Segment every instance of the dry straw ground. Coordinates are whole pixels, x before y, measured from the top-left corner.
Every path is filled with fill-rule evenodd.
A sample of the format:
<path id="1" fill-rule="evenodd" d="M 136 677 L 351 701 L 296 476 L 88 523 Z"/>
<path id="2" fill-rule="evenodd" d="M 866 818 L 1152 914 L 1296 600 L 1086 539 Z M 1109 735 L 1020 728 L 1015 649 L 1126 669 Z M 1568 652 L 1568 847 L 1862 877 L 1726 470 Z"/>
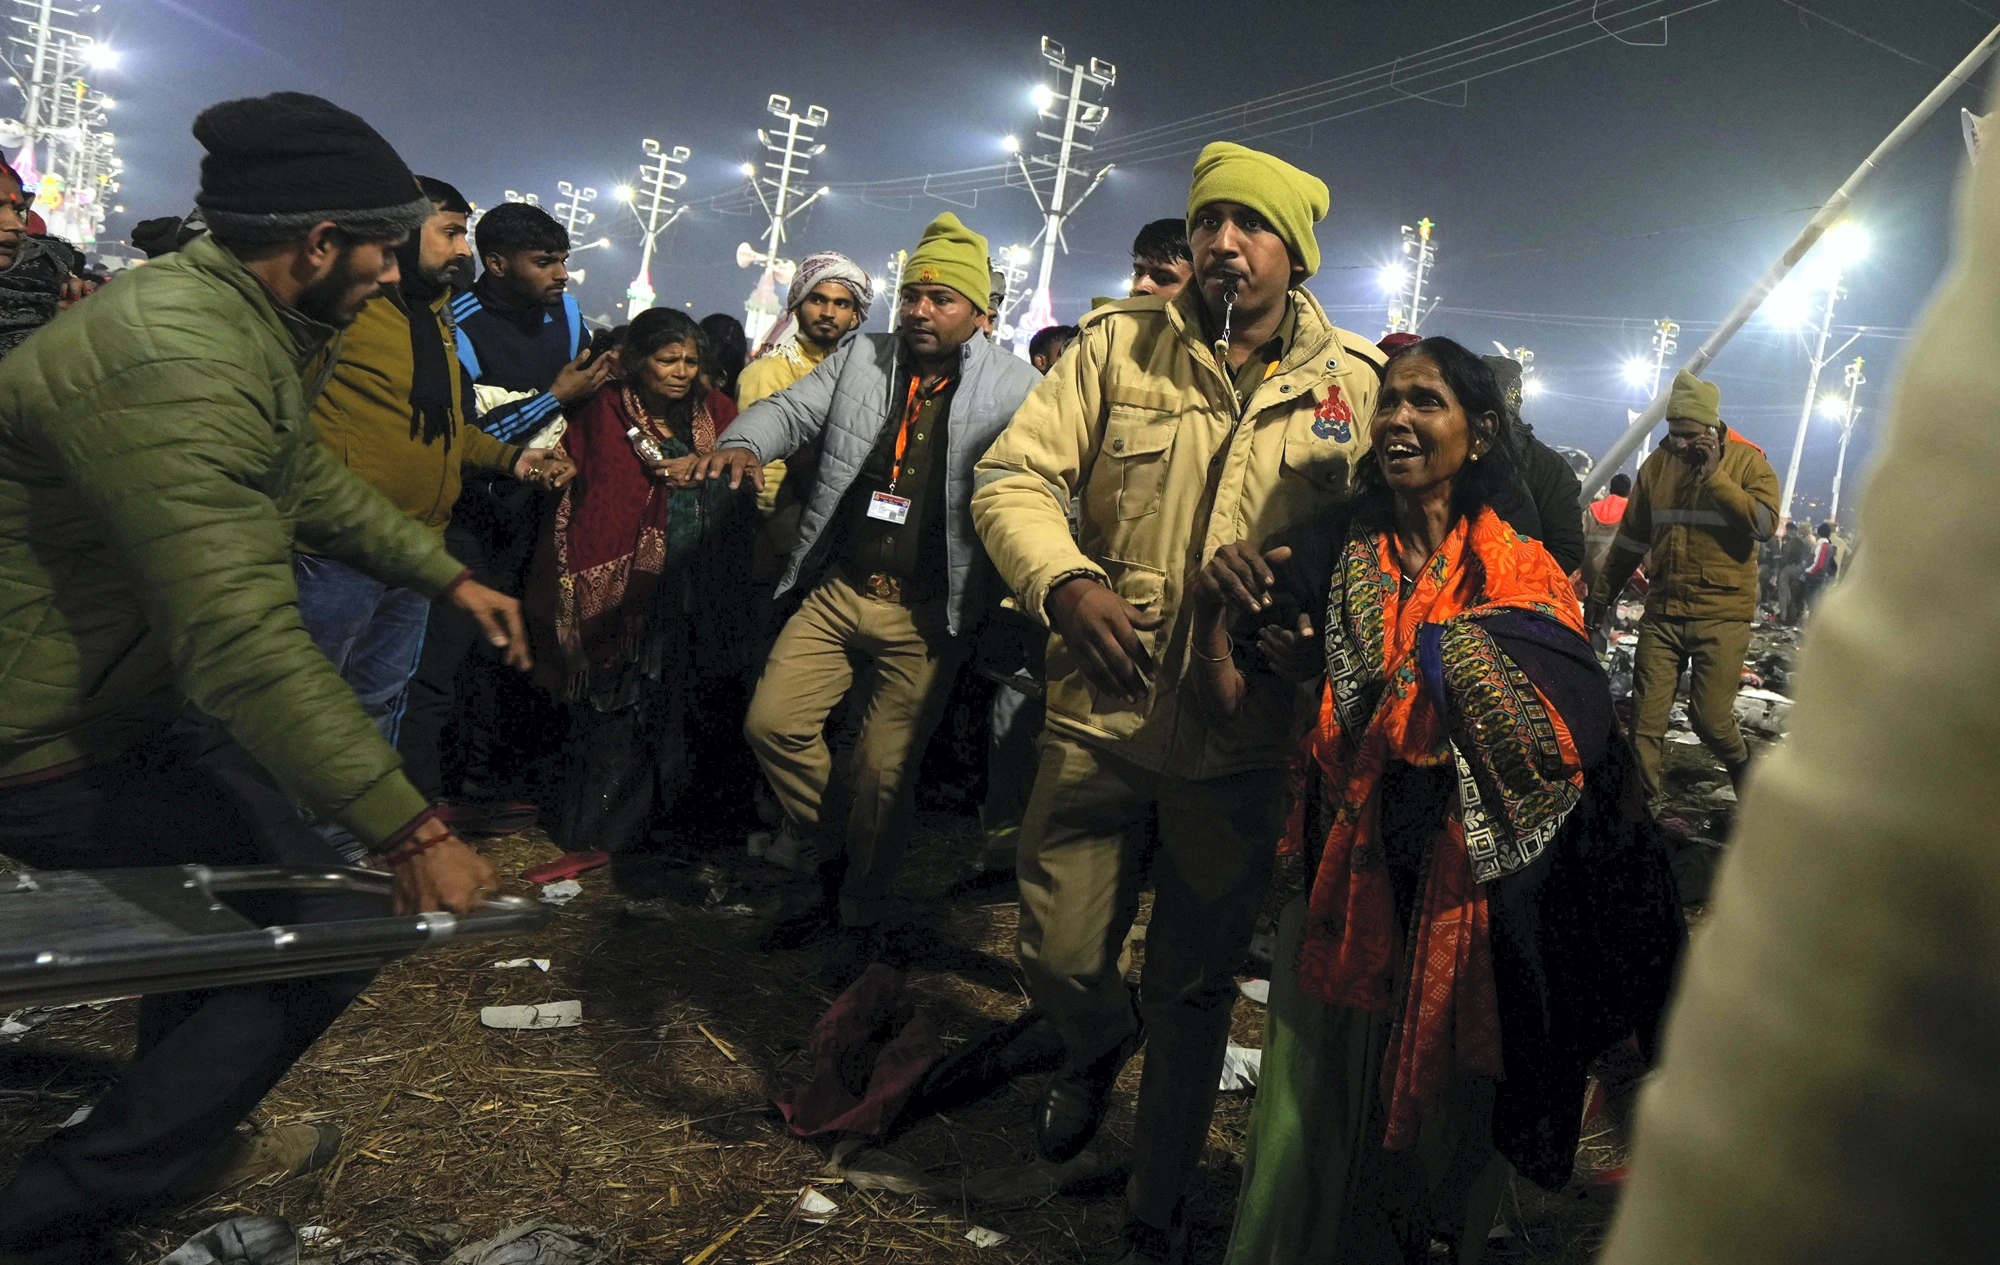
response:
<path id="1" fill-rule="evenodd" d="M 775 871 L 734 854 L 720 858 L 725 889 L 715 909 L 698 908 L 714 883 L 691 863 L 664 873 L 674 894 L 650 906 L 668 920 L 633 918 L 600 870 L 540 937 L 446 949 L 393 965 L 265 1102 L 260 1115 L 271 1122 L 334 1121 L 347 1133 L 341 1162 L 318 1175 L 167 1215 L 124 1240 L 128 1261 L 150 1264 L 189 1233 L 224 1217 L 257 1210 L 332 1229 L 349 1246 L 446 1221 L 484 1237 L 525 1219 L 546 1218 L 593 1230 L 614 1243 L 617 1261 L 738 1265 L 775 1262 L 1044 1263 L 1104 1260 L 1123 1219 L 1117 1181 L 998 1208 L 926 1204 L 906 1196 L 864 1193 L 821 1178 L 826 1148 L 789 1137 L 767 1105 L 771 1094 L 805 1077 L 804 1034 L 831 999 L 815 982 L 809 953 L 758 954 L 755 918 L 728 907 L 769 904 Z M 974 850 L 967 819 L 927 815 L 904 885 L 933 940 L 911 988 L 953 1046 L 1017 1015 L 1026 1003 L 1011 969 L 1014 914 L 1009 896 L 955 903 L 939 897 Z M 102 1088 L 129 1047 L 129 1008 L 67 1011 L 0 1052 L 0 1154 L 16 1155 Z M 1032 1153 L 1032 1085 L 1021 1084 L 970 1110 L 921 1123 L 891 1145 L 898 1156 L 951 1181 L 1022 1161 Z M 1579 1263 L 1592 1258 L 1609 1208 L 1582 1187 L 1551 1197 L 1522 1184 L 1505 1210 L 1519 1232 L 1494 1253 L 1508 1260 Z M 1220 1260 L 1233 1204 L 1248 1099 L 1229 1095 L 1217 1112 L 1206 1165 L 1191 1200 L 1194 1262 Z M 518 1034 L 481 1027 L 481 1006 L 581 999 L 583 1026 Z M 543 837 L 531 833 L 489 845 L 506 875 L 555 855 Z M 1122 1158 L 1129 1140 L 1137 1064 L 1123 1078 L 1102 1146 Z M 816 1184 L 839 1208 L 824 1226 L 787 1215 L 802 1188 Z M 1261 1045 L 1262 1009 L 1242 1000 L 1235 1015 L 1235 1041 Z M 1587 1143 L 1586 1167 L 1606 1167 L 1620 1158 L 1612 1138 Z M 551 971 L 494 969 L 496 958 L 549 957 Z M 965 1239 L 975 1225 L 1009 1235 L 1006 1244 L 981 1250 Z"/>

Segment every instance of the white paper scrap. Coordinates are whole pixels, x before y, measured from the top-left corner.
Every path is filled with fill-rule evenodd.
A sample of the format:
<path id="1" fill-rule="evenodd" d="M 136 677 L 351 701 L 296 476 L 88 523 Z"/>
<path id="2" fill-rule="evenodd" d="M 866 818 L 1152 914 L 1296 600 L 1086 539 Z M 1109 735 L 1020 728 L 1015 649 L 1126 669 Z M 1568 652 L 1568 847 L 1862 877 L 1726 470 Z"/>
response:
<path id="1" fill-rule="evenodd" d="M 794 1202 L 791 1210 L 800 1220 L 813 1224 L 824 1225 L 838 1212 L 838 1205 L 832 1200 L 811 1187 L 804 1187 Z"/>
<path id="2" fill-rule="evenodd" d="M 481 1023 L 486 1027 L 504 1030 L 533 1030 L 575 1027 L 580 1025 L 582 1014 L 581 1000 L 567 1000 L 537 1005 L 492 1006 L 482 1008 L 480 1015 Z"/>
<path id="3" fill-rule="evenodd" d="M 531 967 L 545 973 L 550 969 L 551 959 L 533 958 L 517 958 L 493 963 L 495 969 L 525 969 Z"/>
<path id="4" fill-rule="evenodd" d="M 984 1227 L 974 1226 L 964 1237 L 975 1246 L 982 1249 L 996 1247 L 1008 1241 L 1008 1235 Z"/>
<path id="5" fill-rule="evenodd" d="M 1252 979 L 1239 982 L 1239 990 L 1242 996 L 1260 1005 L 1268 1005 L 1269 1001 L 1270 981 L 1263 979 Z"/>
<path id="6" fill-rule="evenodd" d="M 562 906 L 582 893 L 581 884 L 572 878 L 558 882 L 544 885 L 541 890 L 540 899 L 543 903 Z"/>
<path id="7" fill-rule="evenodd" d="M 1257 1085 L 1261 1072 L 1261 1050 L 1246 1048 L 1232 1044 L 1227 1047 L 1219 1084 L 1220 1090 L 1224 1092 L 1237 1092 L 1253 1090 Z"/>

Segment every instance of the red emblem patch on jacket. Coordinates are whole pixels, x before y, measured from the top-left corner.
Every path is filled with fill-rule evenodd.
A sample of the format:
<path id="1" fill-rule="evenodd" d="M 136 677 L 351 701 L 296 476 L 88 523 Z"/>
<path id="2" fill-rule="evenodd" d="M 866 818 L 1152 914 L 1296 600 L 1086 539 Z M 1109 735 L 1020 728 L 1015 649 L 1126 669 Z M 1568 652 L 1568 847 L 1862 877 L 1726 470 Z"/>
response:
<path id="1" fill-rule="evenodd" d="M 1313 432 L 1317 437 L 1343 443 L 1351 442 L 1353 435 L 1354 414 L 1338 386 L 1329 387 L 1329 394 L 1316 410 Z"/>

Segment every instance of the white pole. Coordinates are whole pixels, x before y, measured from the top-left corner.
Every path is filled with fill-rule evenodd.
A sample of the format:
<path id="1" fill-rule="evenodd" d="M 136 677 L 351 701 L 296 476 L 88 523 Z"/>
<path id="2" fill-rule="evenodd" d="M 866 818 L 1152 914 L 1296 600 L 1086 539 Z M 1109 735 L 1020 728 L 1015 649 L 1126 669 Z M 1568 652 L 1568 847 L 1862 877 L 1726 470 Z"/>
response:
<path id="1" fill-rule="evenodd" d="M 787 108 L 788 128 L 771 223 L 766 240 L 767 249 L 763 272 L 759 284 L 760 290 L 774 275 L 779 249 L 783 241 L 787 199 L 798 137 L 800 117 Z"/>
<path id="2" fill-rule="evenodd" d="M 1055 181 L 1047 212 L 1037 292 L 1045 296 L 1049 292 L 1058 240 L 1067 211 L 1064 202 L 1067 178 L 1070 170 L 1085 67 L 1079 65 L 1073 68 L 1066 109 L 1063 135 L 1056 168 Z"/>
<path id="3" fill-rule="evenodd" d="M 1792 244 L 1697 351 L 1685 367 L 1697 375 L 1708 366 L 1790 272 L 1847 211 L 1855 196 L 1880 167 L 1909 140 L 2000 46 L 2000 27 L 1995 27 L 1869 155 L 1813 217 Z M 1654 399 L 1598 463 L 1583 488 L 1586 502 L 1636 449 L 1642 440 L 1663 420 L 1668 401 L 1666 394 L 1656 392 Z"/>
<path id="4" fill-rule="evenodd" d="M 1840 271 L 1836 269 L 1831 278 L 1811 366 L 1809 379 L 1782 492 L 1780 521 L 1790 520 L 1803 451 L 1813 413 L 1818 402 L 1820 381 L 1826 361 L 1826 354 L 1838 301 L 1842 296 Z"/>
<path id="5" fill-rule="evenodd" d="M 1848 388 L 1848 397 L 1833 484 L 1829 520 L 1837 523 L 1844 473 L 1845 460 L 1851 438 L 1861 412 L 1858 402 L 1860 388 L 1866 381 L 1864 374 L 1865 361 L 1859 358 L 1846 370 L 1845 381 Z"/>
<path id="6" fill-rule="evenodd" d="M 46 60 L 51 32 L 53 0 L 40 0 L 38 15 L 32 26 L 34 37 L 34 55 L 26 102 L 27 146 L 33 165 L 45 173 L 47 169 L 35 151 L 42 136 L 42 101 L 45 88 Z M 54 148 L 52 141 L 48 155 L 53 165 Z"/>

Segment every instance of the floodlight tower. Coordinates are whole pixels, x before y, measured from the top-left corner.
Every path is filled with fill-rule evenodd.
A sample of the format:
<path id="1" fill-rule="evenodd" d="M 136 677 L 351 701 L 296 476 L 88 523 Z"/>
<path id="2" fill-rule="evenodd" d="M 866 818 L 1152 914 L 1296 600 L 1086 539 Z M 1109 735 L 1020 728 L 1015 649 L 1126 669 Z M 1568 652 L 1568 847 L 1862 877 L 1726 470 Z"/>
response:
<path id="1" fill-rule="evenodd" d="M 1846 394 L 1837 418 L 1843 425 L 1832 489 L 1831 506 L 1828 519 L 1837 523 L 1846 457 L 1850 441 L 1861 411 L 1858 401 L 1860 387 L 1865 384 L 1864 359 L 1858 357 L 1846 369 L 1844 379 Z"/>
<path id="2" fill-rule="evenodd" d="M 763 166 L 776 174 L 759 176 L 755 166 L 746 162 L 745 171 L 769 219 L 762 252 L 738 250 L 740 267 L 761 261 L 764 270 L 746 308 L 746 333 L 753 347 L 776 322 L 778 312 L 765 309 L 775 290 L 772 279 L 782 268 L 789 276 L 793 267 L 780 254 L 786 239 L 788 221 L 831 191 L 824 185 L 795 205 L 790 202 L 809 174 L 805 161 L 825 152 L 826 144 L 814 141 L 814 133 L 828 122 L 828 111 L 820 105 L 809 105 L 803 115 L 794 111 L 789 97 L 773 93 L 767 103 L 767 112 L 786 123 L 785 132 L 776 136 L 760 128 L 757 135 L 769 154 Z"/>
<path id="3" fill-rule="evenodd" d="M 1425 217 L 1415 226 L 1402 226 L 1402 253 L 1400 259 L 1383 270 L 1382 277 L 1385 289 L 1389 289 L 1394 297 L 1385 334 L 1400 333 L 1420 334 L 1422 322 L 1441 300 L 1433 296 L 1425 307 L 1426 284 L 1435 265 L 1437 248 L 1433 236 L 1435 223 Z"/>
<path id="4" fill-rule="evenodd" d="M 1656 322 L 1655 333 L 1652 341 L 1653 355 L 1648 401 L 1657 397 L 1660 391 L 1666 365 L 1678 350 L 1678 335 L 1681 328 L 1678 323 L 1669 319 L 1662 319 Z M 1650 435 L 1641 444 L 1637 452 L 1635 468 L 1643 465 L 1649 455 L 1650 441 Z M 1627 421 L 1636 420 L 1637 414 L 1633 413 Z"/>
<path id="5" fill-rule="evenodd" d="M 577 187 L 566 181 L 558 181 L 558 196 L 568 200 L 556 202 L 552 214 L 561 223 L 574 246 L 582 231 L 590 227 L 597 218 L 595 212 L 588 209 L 588 205 L 596 200 L 599 192 L 593 187 Z"/>
<path id="6" fill-rule="evenodd" d="M 649 138 L 642 141 L 649 163 L 642 170 L 637 188 L 623 186 L 618 190 L 619 200 L 631 207 L 645 234 L 638 273 L 628 290 L 628 320 L 652 307 L 657 296 L 650 279 L 650 267 L 659 238 L 687 209 L 683 206 L 675 206 L 672 194 L 686 184 L 686 172 L 673 169 L 673 164 L 685 163 L 691 156 L 691 148 L 679 145 L 666 150 L 656 140 Z"/>
<path id="7" fill-rule="evenodd" d="M 91 85 L 85 73 L 115 69 L 120 57 L 111 47 L 88 34 L 56 24 L 58 19 L 87 17 L 97 6 L 81 10 L 62 7 L 49 0 L 10 0 L 9 29 L 0 57 L 15 74 L 10 82 L 23 93 L 22 119 L 0 121 L 0 144 L 21 148 L 14 164 L 52 232 L 85 246 L 93 244 L 122 166 L 114 151 L 114 136 L 103 128 L 114 102 Z"/>
<path id="8" fill-rule="evenodd" d="M 1037 130 L 1035 137 L 1055 147 L 1054 154 L 1022 155 L 1019 139 L 1009 136 L 1003 142 L 1014 158 L 1043 217 L 1043 227 L 1037 239 L 1041 249 L 1039 274 L 1025 318 L 1016 329 L 1015 344 L 1024 355 L 1026 340 L 1039 328 L 1054 322 L 1049 287 L 1058 246 L 1067 254 L 1064 226 L 1113 169 L 1108 163 L 1091 175 L 1079 166 L 1095 148 L 1081 137 L 1093 137 L 1108 119 L 1108 106 L 1096 99 L 1116 83 L 1116 65 L 1094 58 L 1071 65 L 1062 44 L 1045 36 L 1041 42 L 1041 53 L 1049 67 L 1052 82 L 1037 85 L 1033 97 L 1039 120 L 1061 120 L 1061 131 Z M 1071 177 L 1081 180 L 1088 175 L 1089 183 L 1080 194 L 1071 199 Z M 1051 179 L 1047 198 L 1035 181 L 1037 173 Z"/>
<path id="9" fill-rule="evenodd" d="M 1825 295 L 1806 393 L 1783 487 L 1780 515 L 1782 521 L 1790 518 L 1806 437 L 1813 413 L 1819 402 L 1819 384 L 1824 368 L 1856 341 L 1857 334 L 1831 354 L 1828 349 L 1838 303 L 1847 295 L 1843 282 L 1845 270 L 1863 257 L 1867 249 L 1867 236 L 1860 226 L 1843 221 L 1826 235 L 1826 252 L 1819 257 L 1824 273 Z"/>
<path id="10" fill-rule="evenodd" d="M 1025 282 L 1028 276 L 1028 266 L 1035 257 L 1030 249 L 1017 243 L 1005 248 L 999 255 L 996 261 L 1005 281 L 1004 297 L 997 318 L 997 326 L 994 332 L 995 339 L 1003 343 L 1014 342 L 1015 328 L 1009 319 L 1020 302 L 1027 297 Z"/>

